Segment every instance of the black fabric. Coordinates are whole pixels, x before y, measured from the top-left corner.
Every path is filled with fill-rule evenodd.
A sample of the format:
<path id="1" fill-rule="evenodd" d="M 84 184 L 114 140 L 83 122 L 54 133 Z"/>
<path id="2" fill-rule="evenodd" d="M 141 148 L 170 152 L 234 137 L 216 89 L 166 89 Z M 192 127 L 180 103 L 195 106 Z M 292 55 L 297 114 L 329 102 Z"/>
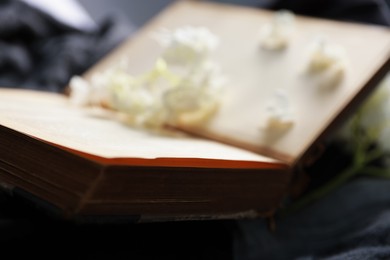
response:
<path id="1" fill-rule="evenodd" d="M 327 18 L 348 21 L 367 23 L 390 26 L 390 10 L 385 0 L 318 0 L 314 1 L 310 0 L 277 0 L 267 6 L 270 8 L 276 10 L 283 9 L 287 9 L 299 14 L 303 15 Z"/>
<path id="2" fill-rule="evenodd" d="M 288 217 L 276 219 L 276 229 L 273 233 L 268 229 L 267 222 L 260 220 L 239 221 L 237 232 L 235 236 L 235 259 L 245 260 L 254 259 L 377 259 L 390 259 L 390 180 L 377 178 L 358 178 L 348 183 L 339 189 L 312 205 Z"/>
<path id="3" fill-rule="evenodd" d="M 59 92 L 63 90 L 72 75 L 76 75 L 82 73 L 122 40 L 131 33 L 130 26 L 128 32 L 123 32 L 119 35 L 115 32 L 117 20 L 105 20 L 96 31 L 84 32 L 67 26 L 59 22 L 48 15 L 27 5 L 20 1 L 6 1 L 2 0 L 0 6 L 0 86 L 7 87 L 38 89 Z"/>
<path id="4" fill-rule="evenodd" d="M 197 260 L 201 259 L 208 260 L 232 260 L 231 244 L 232 238 L 230 230 L 231 223 L 227 221 L 218 221 L 155 223 L 134 224 L 125 220 L 106 222 L 96 219 L 86 222 L 76 222 L 54 217 L 44 212 L 34 204 L 30 204 L 25 200 L 14 195 L 8 195 L 0 192 L 0 248 L 3 256 L 10 256 L 14 259 L 88 259 L 99 260 L 122 259 L 147 260 L 151 259 L 166 260 Z"/>

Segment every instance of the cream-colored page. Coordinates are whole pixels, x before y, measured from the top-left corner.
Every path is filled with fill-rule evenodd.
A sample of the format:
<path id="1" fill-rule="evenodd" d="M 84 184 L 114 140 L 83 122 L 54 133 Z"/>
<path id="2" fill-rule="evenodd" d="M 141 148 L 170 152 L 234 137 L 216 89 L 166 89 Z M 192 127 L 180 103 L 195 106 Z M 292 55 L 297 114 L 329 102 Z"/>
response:
<path id="1" fill-rule="evenodd" d="M 294 30 L 288 47 L 281 51 L 268 51 L 261 48 L 259 35 L 260 27 L 272 19 L 272 13 L 253 9 L 183 1 L 173 8 L 165 12 L 128 43 L 94 69 L 89 74 L 97 72 L 124 57 L 128 57 L 130 71 L 135 74 L 142 73 L 151 67 L 161 52 L 161 47 L 152 39 L 151 35 L 162 28 L 173 29 L 183 26 L 205 26 L 220 38 L 220 45 L 213 57 L 220 65 L 227 78 L 227 84 L 221 100 L 221 105 L 218 112 L 208 125 L 204 125 L 197 129 L 189 129 L 196 133 L 243 146 L 262 153 L 268 151 L 271 156 L 276 155 L 291 163 L 301 156 L 308 148 L 356 96 L 373 76 L 390 57 L 390 32 L 387 28 L 336 22 L 309 18 L 297 17 Z M 319 87 L 315 79 L 305 72 L 308 49 L 311 41 L 319 35 L 326 35 L 329 41 L 344 48 L 347 61 L 344 79 L 337 87 L 326 89 Z M 267 119 L 266 107 L 278 88 L 284 89 L 289 99 L 294 121 L 293 127 L 281 135 L 276 136 L 263 128 Z"/>
<path id="2" fill-rule="evenodd" d="M 132 128 L 116 120 L 112 113 L 99 109 L 81 109 L 71 105 L 68 99 L 63 95 L 23 90 L 0 89 L 0 125 L 4 126 L 46 141 L 89 154 L 107 158 L 142 158 L 146 159 L 165 158 L 193 158 L 243 161 L 244 166 L 246 161 L 259 162 L 277 162 L 277 161 L 257 154 L 211 141 L 181 136 L 173 137 L 149 133 L 143 130 Z"/>

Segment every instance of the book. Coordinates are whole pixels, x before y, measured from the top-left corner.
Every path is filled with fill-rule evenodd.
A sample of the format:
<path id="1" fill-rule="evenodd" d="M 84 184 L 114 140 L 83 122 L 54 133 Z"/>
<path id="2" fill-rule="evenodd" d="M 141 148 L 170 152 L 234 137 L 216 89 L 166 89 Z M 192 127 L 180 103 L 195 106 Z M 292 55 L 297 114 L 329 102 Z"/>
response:
<path id="1" fill-rule="evenodd" d="M 390 30 L 385 27 L 332 21 L 305 17 L 296 17 L 297 30 L 292 37 L 288 47 L 280 52 L 268 51 L 260 48 L 257 32 L 260 25 L 271 19 L 273 12 L 230 5 L 190 1 L 178 1 L 166 9 L 135 35 L 90 69 L 84 76 L 86 80 L 112 66 L 122 58 L 127 56 L 129 72 L 139 74 L 151 67 L 162 51 L 149 36 L 161 28 L 171 29 L 186 25 L 207 27 L 222 40 L 214 56 L 229 79 L 221 106 L 214 116 L 204 124 L 196 125 L 177 124 L 172 126 L 189 134 L 160 135 L 128 126 L 112 119 L 116 115 L 111 111 L 100 108 L 83 108 L 72 106 L 65 95 L 27 90 L 0 89 L 0 182 L 2 187 L 17 191 L 59 210 L 63 215 L 68 217 L 115 216 L 144 221 L 195 219 L 209 219 L 270 216 L 277 210 L 292 186 L 296 171 L 309 157 L 315 145 L 362 102 L 390 68 Z M 330 90 L 316 87 L 313 79 L 299 70 L 307 39 L 321 30 L 345 47 L 349 61 L 344 77 L 338 86 Z M 262 113 L 267 102 L 272 97 L 275 86 L 286 88 L 288 97 L 294 105 L 294 125 L 282 134 L 274 135 L 274 131 L 263 131 L 262 125 L 267 119 Z"/>

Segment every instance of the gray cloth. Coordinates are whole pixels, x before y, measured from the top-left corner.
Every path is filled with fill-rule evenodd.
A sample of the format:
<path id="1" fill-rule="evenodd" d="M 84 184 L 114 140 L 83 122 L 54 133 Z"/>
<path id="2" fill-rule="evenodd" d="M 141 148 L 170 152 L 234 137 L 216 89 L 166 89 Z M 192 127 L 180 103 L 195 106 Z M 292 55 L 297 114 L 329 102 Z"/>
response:
<path id="1" fill-rule="evenodd" d="M 310 0 L 277 0 L 270 6 L 274 9 L 288 9 L 293 11 L 296 13 L 311 16 L 327 18 L 339 20 L 385 25 L 390 26 L 390 12 L 389 7 L 385 0 L 318 0 L 314 1 Z"/>
<path id="2" fill-rule="evenodd" d="M 7 87 L 37 89 L 49 91 L 61 92 L 68 83 L 71 76 L 83 73 L 133 32 L 134 28 L 131 24 L 120 26 L 124 21 L 119 17 L 112 17 L 101 23 L 95 31 L 85 32 L 68 26 L 54 19 L 49 15 L 20 1 L 0 0 L 0 86 Z"/>
<path id="3" fill-rule="evenodd" d="M 234 240 L 235 259 L 239 260 L 268 259 L 371 259 L 390 259 L 390 179 L 370 178 L 366 177 L 354 180 L 307 208 L 281 219 L 276 219 L 276 228 L 274 232 L 270 231 L 265 220 L 253 220 L 239 221 Z"/>

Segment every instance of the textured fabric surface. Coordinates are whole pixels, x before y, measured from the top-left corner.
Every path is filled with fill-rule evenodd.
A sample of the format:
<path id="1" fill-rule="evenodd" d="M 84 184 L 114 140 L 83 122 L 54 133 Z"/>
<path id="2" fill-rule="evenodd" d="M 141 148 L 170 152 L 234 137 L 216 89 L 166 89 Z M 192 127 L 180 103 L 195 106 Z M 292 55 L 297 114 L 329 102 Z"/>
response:
<path id="1" fill-rule="evenodd" d="M 116 19 L 110 19 L 103 21 L 97 31 L 87 32 L 80 31 L 62 24 L 46 14 L 34 9 L 20 1 L 7 1 L 1 0 L 0 6 L 0 86 L 7 87 L 38 89 L 59 92 L 63 90 L 72 75 L 82 73 L 132 32 L 132 25 L 127 26 L 128 31 L 122 30 L 118 32 L 116 25 L 120 22 Z"/>
<path id="2" fill-rule="evenodd" d="M 314 1 L 308 0 L 276 0 L 269 6 L 274 9 L 288 9 L 293 11 L 296 13 L 304 15 L 334 19 L 340 20 L 383 25 L 390 25 L 390 12 L 389 7 L 385 0 L 318 0 Z"/>
<path id="3" fill-rule="evenodd" d="M 306 208 L 288 217 L 276 219 L 276 228 L 274 232 L 270 231 L 265 220 L 255 220 L 239 221 L 235 238 L 235 259 L 348 259 L 390 259 L 390 180 L 369 178 L 359 178 L 345 185 L 325 198 Z M 380 258 L 385 256 L 389 258 Z"/>

